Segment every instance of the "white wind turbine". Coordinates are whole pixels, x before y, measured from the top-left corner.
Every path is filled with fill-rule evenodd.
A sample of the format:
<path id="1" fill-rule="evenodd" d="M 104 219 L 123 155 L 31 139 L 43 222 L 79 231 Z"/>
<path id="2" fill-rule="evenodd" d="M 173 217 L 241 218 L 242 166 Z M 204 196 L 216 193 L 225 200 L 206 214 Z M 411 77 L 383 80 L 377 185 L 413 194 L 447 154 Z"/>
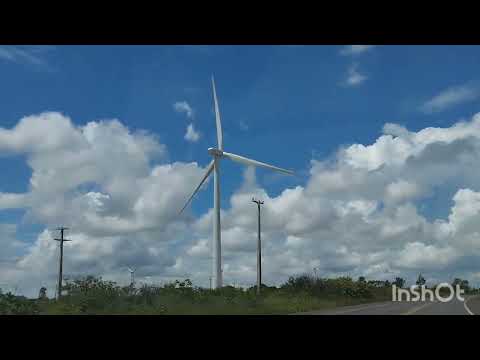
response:
<path id="1" fill-rule="evenodd" d="M 134 286 L 134 276 L 136 269 L 137 268 L 133 268 L 127 267 L 128 271 L 130 272 L 131 278 L 131 286 Z"/>
<path id="2" fill-rule="evenodd" d="M 220 159 L 227 158 L 247 166 L 259 166 L 287 174 L 293 175 L 293 171 L 287 170 L 235 154 L 229 153 L 223 150 L 223 138 L 220 115 L 213 76 L 212 77 L 213 97 L 215 110 L 216 126 L 217 134 L 218 148 L 208 148 L 208 152 L 213 158 L 207 168 L 207 170 L 200 182 L 184 206 L 180 211 L 181 214 L 209 176 L 214 171 L 214 202 L 213 225 L 213 271 L 214 277 L 213 288 L 221 288 L 223 283 L 222 279 L 221 256 L 221 236 L 220 213 Z"/>

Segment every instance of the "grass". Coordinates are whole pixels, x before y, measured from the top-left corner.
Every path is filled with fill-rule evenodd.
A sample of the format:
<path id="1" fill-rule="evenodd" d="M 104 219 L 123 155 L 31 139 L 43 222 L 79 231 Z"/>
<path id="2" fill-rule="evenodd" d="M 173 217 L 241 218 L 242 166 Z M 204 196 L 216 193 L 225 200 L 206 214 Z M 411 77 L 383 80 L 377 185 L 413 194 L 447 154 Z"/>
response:
<path id="1" fill-rule="evenodd" d="M 285 314 L 332 308 L 350 303 L 346 300 L 342 301 L 323 299 L 308 295 L 291 296 L 289 295 L 271 294 L 250 300 L 248 295 L 238 295 L 233 299 L 213 295 L 203 300 L 186 299 L 181 296 L 163 296 L 150 303 L 142 301 L 135 302 L 131 299 L 122 299 L 121 301 L 113 302 L 108 305 L 90 304 L 83 308 L 77 304 L 73 304 L 68 298 L 64 298 L 60 301 L 48 300 L 39 305 L 39 314 L 97 314 L 104 315 L 108 314 L 137 315 L 228 315 L 262 315 Z"/>

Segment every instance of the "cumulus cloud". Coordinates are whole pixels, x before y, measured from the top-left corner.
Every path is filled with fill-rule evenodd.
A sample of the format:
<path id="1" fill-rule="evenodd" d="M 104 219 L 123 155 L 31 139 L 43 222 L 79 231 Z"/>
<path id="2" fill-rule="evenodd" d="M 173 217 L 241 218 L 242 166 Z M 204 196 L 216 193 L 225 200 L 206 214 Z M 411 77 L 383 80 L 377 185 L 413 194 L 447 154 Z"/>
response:
<path id="1" fill-rule="evenodd" d="M 0 210 L 3 209 L 7 209 L 22 208 L 26 206 L 28 202 L 28 194 L 24 194 L 4 193 L 0 193 Z"/>
<path id="2" fill-rule="evenodd" d="M 479 278 L 475 260 L 480 254 L 480 231 L 478 219 L 480 212 L 480 179 L 477 170 L 480 157 L 480 113 L 470 120 L 457 123 L 447 128 L 426 128 L 416 132 L 397 124 L 386 124 L 382 135 L 373 144 L 354 144 L 340 148 L 333 159 L 328 161 L 312 160 L 306 184 L 285 189 L 274 197 L 257 182 L 254 168 L 245 169 L 243 182 L 221 209 L 222 223 L 223 270 L 226 283 L 251 284 L 255 283 L 256 209 L 251 200 L 252 196 L 264 200 L 262 211 L 262 233 L 264 278 L 268 283 L 279 284 L 292 275 L 317 270 L 319 276 L 360 275 L 382 279 L 403 276 L 412 283 L 420 271 L 429 279 L 443 279 L 450 274 L 474 280 Z M 24 154 L 32 172 L 29 191 L 24 194 L 1 194 L 0 208 L 25 207 L 29 218 L 44 225 L 47 230 L 62 223 L 72 228 L 68 235 L 73 241 L 66 246 L 65 271 L 68 275 L 91 273 L 126 283 L 130 280 L 124 266 L 135 264 L 139 278 L 150 276 L 154 279 L 189 276 L 195 283 L 207 286 L 211 270 L 212 208 L 197 217 L 188 212 L 179 218 L 174 204 L 182 204 L 206 170 L 194 163 L 163 162 L 167 150 L 154 135 L 144 132 L 132 132 L 118 120 L 95 121 L 79 126 L 57 112 L 24 117 L 11 129 L 0 128 L 0 150 L 6 154 Z M 20 256 L 13 266 L 1 266 L 1 281 L 19 282 L 35 296 L 42 283 L 55 284 L 57 245 L 50 231 L 42 230 L 33 243 L 18 243 L 15 239 L 15 227 L 4 225 L 10 253 Z M 442 198 L 450 206 L 444 219 L 420 212 L 420 203 L 431 197 Z"/>
<path id="3" fill-rule="evenodd" d="M 175 111 L 180 113 L 184 113 L 186 114 L 188 118 L 193 118 L 194 114 L 194 112 L 191 106 L 185 101 L 181 101 L 174 103 L 174 105 L 173 106 Z"/>
<path id="4" fill-rule="evenodd" d="M 193 123 L 190 123 L 187 127 L 186 133 L 184 137 L 185 139 L 186 140 L 190 142 L 197 142 L 200 138 L 200 134 L 199 132 L 195 130 L 194 125 Z"/>
<path id="5" fill-rule="evenodd" d="M 315 266 L 322 276 L 350 275 L 355 276 L 366 275 L 378 278 L 406 277 L 412 283 L 420 271 L 433 279 L 445 279 L 452 274 L 474 278 L 476 264 L 471 258 L 471 252 L 477 253 L 480 243 L 478 220 L 474 220 L 480 211 L 480 192 L 458 186 L 467 184 L 474 189 L 480 179 L 472 169 L 472 162 L 478 163 L 480 115 L 476 115 L 471 121 L 458 123 L 449 128 L 428 128 L 412 133 L 400 125 L 389 124 L 384 127 L 384 134 L 371 145 L 356 144 L 340 149 L 334 162 L 312 161 L 309 178 L 306 185 L 284 190 L 279 196 L 273 198 L 246 175 L 245 182 L 249 183 L 248 191 L 239 189 L 230 199 L 230 209 L 222 211 L 222 228 L 226 244 L 224 261 L 228 266 L 229 272 L 224 269 L 226 280 L 234 278 L 253 282 L 255 273 L 254 252 L 256 214 L 249 204 L 252 195 L 266 200 L 262 214 L 262 228 L 265 248 L 263 252 L 266 278 L 284 280 L 293 273 L 311 272 Z M 429 219 L 418 211 L 419 201 L 432 196 L 441 197 L 444 186 L 457 187 L 457 191 L 451 200 L 454 204 L 447 219 Z M 206 249 L 211 230 L 211 211 L 196 220 L 195 235 L 200 240 L 192 242 L 190 256 L 194 253 L 193 249 Z M 204 267 L 196 267 L 206 278 L 210 273 L 210 265 L 207 261 Z M 183 265 L 186 269 L 199 264 L 186 257 Z M 232 239 L 243 238 L 242 242 L 236 243 Z M 451 156 L 444 156 L 443 151 Z"/>
<path id="6" fill-rule="evenodd" d="M 399 253 L 399 257 L 395 261 L 396 265 L 401 268 L 405 268 L 416 269 L 420 271 L 428 270 L 432 268 L 437 269 L 445 266 L 457 259 L 456 249 L 449 246 L 445 247 L 437 247 L 433 245 L 429 245 L 419 242 L 413 242 L 407 244 L 403 250 Z"/>
<path id="7" fill-rule="evenodd" d="M 386 188 L 385 201 L 392 202 L 397 202 L 401 201 L 410 200 L 414 198 L 418 195 L 422 193 L 417 184 L 403 180 L 399 180 L 389 184 Z"/>
<path id="8" fill-rule="evenodd" d="M 383 133 L 387 135 L 398 136 L 406 136 L 409 134 L 408 130 L 404 127 L 398 124 L 390 123 L 386 123 L 383 128 Z"/>
<path id="9" fill-rule="evenodd" d="M 341 49 L 340 54 L 343 55 L 353 56 L 361 54 L 366 52 L 370 50 L 375 46 L 373 45 L 349 45 Z"/>
<path id="10" fill-rule="evenodd" d="M 427 101 L 420 107 L 421 111 L 427 114 L 437 113 L 448 109 L 457 105 L 475 100 L 479 98 L 480 92 L 478 88 L 471 85 L 464 85 L 460 86 L 456 86 L 448 88 L 444 90 Z"/>
<path id="11" fill-rule="evenodd" d="M 0 263 L 12 263 L 14 259 L 20 255 L 26 248 L 26 244 L 20 241 L 16 237 L 16 230 L 17 226 L 14 224 L 1 223 L 0 226 L 0 244 L 2 251 L 0 255 Z"/>
<path id="12" fill-rule="evenodd" d="M 87 270 L 99 273 L 107 273 L 125 261 L 134 260 L 147 268 L 153 264 L 169 266 L 172 259 L 168 258 L 164 241 L 174 239 L 174 235 L 182 223 L 177 216 L 178 209 L 171 205 L 183 202 L 204 171 L 194 163 L 162 163 L 166 153 L 166 147 L 154 136 L 144 131 L 132 132 L 117 120 L 93 121 L 81 126 L 75 126 L 69 118 L 59 113 L 45 113 L 22 118 L 16 126 L 10 129 L 0 128 L 0 149 L 5 154 L 23 154 L 32 172 L 28 192 L 21 194 L 0 193 L 0 208 L 25 208 L 28 220 L 53 228 L 63 223 L 72 229 L 71 237 L 76 240 L 68 245 L 80 252 L 66 260 L 66 267 L 74 271 Z M 41 234 L 21 264 L 38 273 L 44 268 L 55 269 L 54 262 L 50 259 L 55 250 L 55 244 L 47 245 L 50 235 Z M 163 255 L 165 260 L 159 262 Z"/>

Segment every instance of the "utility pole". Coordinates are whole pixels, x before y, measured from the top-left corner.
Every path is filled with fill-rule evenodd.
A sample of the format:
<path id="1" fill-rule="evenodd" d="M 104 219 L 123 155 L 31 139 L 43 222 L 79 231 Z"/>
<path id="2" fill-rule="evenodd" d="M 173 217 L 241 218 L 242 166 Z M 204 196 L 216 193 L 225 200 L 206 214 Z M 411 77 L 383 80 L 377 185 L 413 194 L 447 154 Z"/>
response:
<path id="1" fill-rule="evenodd" d="M 264 203 L 263 201 L 257 200 L 253 197 L 251 201 L 257 204 L 258 212 L 258 232 L 257 253 L 257 295 L 261 294 L 260 293 L 261 283 L 261 207 Z"/>
<path id="2" fill-rule="evenodd" d="M 317 280 L 317 268 L 315 267 L 313 268 L 315 276 L 315 280 Z"/>
<path id="3" fill-rule="evenodd" d="M 209 277 L 210 285 L 210 290 L 212 290 L 212 276 Z"/>
<path id="4" fill-rule="evenodd" d="M 58 289 L 57 300 L 59 300 L 60 299 L 62 291 L 62 287 L 63 259 L 63 243 L 66 241 L 70 241 L 72 240 L 64 239 L 64 231 L 69 229 L 65 227 L 60 227 L 55 230 L 59 230 L 61 235 L 60 239 L 55 238 L 54 240 L 59 241 L 60 243 L 60 250 L 59 269 L 59 273 L 57 291 Z"/>

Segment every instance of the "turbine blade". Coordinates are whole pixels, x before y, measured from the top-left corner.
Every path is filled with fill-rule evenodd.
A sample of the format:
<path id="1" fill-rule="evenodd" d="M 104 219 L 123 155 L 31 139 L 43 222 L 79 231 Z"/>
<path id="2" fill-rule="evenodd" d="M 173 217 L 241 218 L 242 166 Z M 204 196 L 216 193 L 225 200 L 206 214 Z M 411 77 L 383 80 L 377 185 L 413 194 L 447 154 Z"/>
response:
<path id="1" fill-rule="evenodd" d="M 212 160 L 208 167 L 206 172 L 201 181 L 188 200 L 180 211 L 179 213 L 180 215 L 187 206 L 195 195 L 206 180 L 213 170 L 214 166 L 214 160 Z"/>
<path id="2" fill-rule="evenodd" d="M 292 171 L 284 169 L 271 165 L 251 159 L 238 155 L 226 152 L 223 152 L 223 156 L 228 158 L 232 160 L 243 164 L 249 166 L 257 166 L 266 168 L 291 175 L 295 174 Z"/>
<path id="3" fill-rule="evenodd" d="M 220 114 L 219 109 L 214 80 L 213 76 L 212 75 L 212 79 L 213 93 L 215 110 L 216 124 L 217 134 L 218 148 L 223 151 L 223 135 L 222 131 Z"/>

